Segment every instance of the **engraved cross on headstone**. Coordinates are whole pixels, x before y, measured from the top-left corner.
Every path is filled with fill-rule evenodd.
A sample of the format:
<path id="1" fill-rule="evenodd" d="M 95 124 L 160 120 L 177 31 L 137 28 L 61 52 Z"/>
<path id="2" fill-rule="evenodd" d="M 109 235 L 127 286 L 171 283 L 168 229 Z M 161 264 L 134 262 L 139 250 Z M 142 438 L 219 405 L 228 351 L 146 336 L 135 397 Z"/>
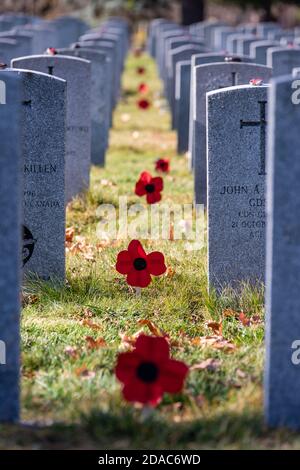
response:
<path id="1" fill-rule="evenodd" d="M 49 75 L 53 75 L 53 72 L 54 66 L 48 66 L 48 73 Z"/>
<path id="2" fill-rule="evenodd" d="M 248 121 L 240 120 L 240 128 L 247 127 L 260 127 L 260 170 L 259 175 L 266 175 L 265 168 L 266 158 L 266 127 L 267 123 L 266 118 L 266 107 L 267 101 L 259 101 L 260 109 L 260 121 Z"/>
<path id="3" fill-rule="evenodd" d="M 231 86 L 236 86 L 238 84 L 237 81 L 237 72 L 232 72 L 232 84 Z M 223 85 L 221 86 L 217 87 L 220 89 L 229 87 L 230 85 Z"/>

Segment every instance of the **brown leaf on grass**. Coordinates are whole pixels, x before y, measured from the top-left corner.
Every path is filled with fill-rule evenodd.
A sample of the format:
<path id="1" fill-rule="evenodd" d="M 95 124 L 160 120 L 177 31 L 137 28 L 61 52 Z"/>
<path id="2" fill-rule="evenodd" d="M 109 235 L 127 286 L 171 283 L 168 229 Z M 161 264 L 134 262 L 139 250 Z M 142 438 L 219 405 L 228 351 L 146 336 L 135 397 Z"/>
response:
<path id="1" fill-rule="evenodd" d="M 191 344 L 198 346 L 205 347 L 211 347 L 215 349 L 222 350 L 225 352 L 232 352 L 236 350 L 237 349 L 236 345 L 235 345 L 221 336 L 216 335 L 214 336 L 209 336 L 194 338 L 192 339 Z"/>
<path id="2" fill-rule="evenodd" d="M 75 228 L 73 227 L 68 227 L 67 229 L 66 227 L 65 234 L 65 238 L 66 242 L 71 243 L 73 240 L 75 233 Z"/>
<path id="3" fill-rule="evenodd" d="M 75 372 L 76 376 L 80 377 L 85 380 L 90 379 L 95 377 L 95 372 L 93 371 L 88 370 L 86 366 L 84 365 L 80 367 L 76 369 L 75 368 Z"/>
<path id="4" fill-rule="evenodd" d="M 146 319 L 140 319 L 142 320 L 138 320 L 138 325 L 143 326 L 147 326 L 152 334 L 155 336 L 168 336 L 165 332 L 151 321 Z"/>
<path id="5" fill-rule="evenodd" d="M 165 276 L 170 278 L 174 277 L 174 276 L 176 273 L 175 269 L 170 266 L 168 266 L 166 271 Z"/>
<path id="6" fill-rule="evenodd" d="M 102 328 L 101 326 L 97 324 L 86 318 L 85 318 L 80 321 L 80 325 L 88 327 L 94 330 L 101 330 Z"/>
<path id="7" fill-rule="evenodd" d="M 132 335 L 129 335 L 125 333 L 120 333 L 119 335 L 121 339 L 121 343 L 120 345 L 121 349 L 133 349 L 135 346 L 136 341 L 138 336 L 142 333 L 143 333 L 143 329 L 139 330 L 139 331 Z"/>
<path id="8" fill-rule="evenodd" d="M 220 366 L 221 365 L 221 361 L 217 359 L 211 358 L 209 358 L 201 362 L 190 367 L 190 369 L 191 371 L 196 370 L 206 370 L 213 371 L 217 370 Z"/>
<path id="9" fill-rule="evenodd" d="M 108 346 L 105 340 L 101 337 L 96 339 L 96 340 L 90 336 L 86 336 L 85 339 L 87 343 L 87 347 L 92 350 L 100 349 L 100 348 Z"/>
<path id="10" fill-rule="evenodd" d="M 231 317 L 238 318 L 239 315 L 240 314 L 232 309 L 224 309 L 222 313 L 223 317 Z"/>
<path id="11" fill-rule="evenodd" d="M 24 307 L 28 305 L 32 305 L 37 303 L 39 301 L 39 297 L 35 295 L 31 294 L 26 294 L 22 293 L 21 295 L 21 299 L 22 307 Z"/>
<path id="12" fill-rule="evenodd" d="M 90 261 L 94 262 L 95 260 L 96 247 L 88 243 L 85 237 L 77 235 L 78 236 L 72 237 L 71 241 L 66 241 L 66 251 L 71 254 L 75 255 L 78 254 L 82 254 L 84 258 L 88 261 Z"/>
<path id="13" fill-rule="evenodd" d="M 64 350 L 65 354 L 73 359 L 76 359 L 78 356 L 78 348 L 76 347 L 70 346 L 66 346 Z"/>
<path id="14" fill-rule="evenodd" d="M 221 336 L 222 334 L 222 321 L 220 322 L 211 321 L 207 323 L 206 322 L 206 326 L 211 329 L 212 329 L 215 334 Z"/>
<path id="15" fill-rule="evenodd" d="M 239 315 L 239 320 L 243 325 L 244 326 L 248 326 L 246 327 L 250 326 L 251 322 L 250 318 L 247 317 L 244 313 L 245 312 L 241 312 Z"/>

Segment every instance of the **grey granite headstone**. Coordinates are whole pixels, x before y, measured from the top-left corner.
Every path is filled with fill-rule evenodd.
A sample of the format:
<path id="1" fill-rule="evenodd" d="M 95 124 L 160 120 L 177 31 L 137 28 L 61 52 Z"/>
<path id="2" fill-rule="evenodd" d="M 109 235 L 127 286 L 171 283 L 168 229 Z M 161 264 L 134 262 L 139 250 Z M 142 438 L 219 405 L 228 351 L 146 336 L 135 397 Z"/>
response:
<path id="1" fill-rule="evenodd" d="M 250 56 L 250 49 L 252 44 L 254 44 L 260 40 L 261 38 L 256 37 L 258 36 L 251 35 L 247 36 L 247 35 L 243 38 L 238 40 L 237 49 L 237 54 Z"/>
<path id="2" fill-rule="evenodd" d="M 194 69 L 197 65 L 210 64 L 208 63 L 227 62 L 233 61 L 242 62 L 252 62 L 252 59 L 249 57 L 233 55 L 229 55 L 224 52 L 208 53 L 197 54 L 192 56 L 191 65 L 191 73 L 190 96 L 189 125 L 189 142 L 188 149 L 189 167 L 191 170 L 194 166 L 195 146 L 195 123 L 196 119 L 195 112 L 195 83 L 196 75 Z"/>
<path id="3" fill-rule="evenodd" d="M 195 197 L 196 203 L 207 205 L 207 175 L 206 152 L 206 134 L 207 130 L 206 111 L 206 93 L 210 91 L 232 86 L 237 85 L 249 84 L 251 79 L 260 78 L 265 82 L 269 81 L 271 77 L 271 69 L 262 65 L 246 63 L 229 62 L 225 63 L 202 65 L 195 67 L 194 71 L 195 75 L 195 95 L 194 99 L 196 104 L 195 109 L 195 143 L 194 166 L 195 190 Z"/>
<path id="4" fill-rule="evenodd" d="M 214 46 L 217 51 L 222 51 L 226 52 L 227 44 L 227 39 L 229 35 L 234 34 L 238 34 L 240 31 L 236 28 L 228 26 L 223 26 L 218 28 L 215 32 L 215 42 Z"/>
<path id="5" fill-rule="evenodd" d="M 0 235 L 1 252 L 0 263 L 0 302 L 1 306 L 0 323 L 0 422 L 16 422 L 19 418 L 19 371 L 20 367 L 19 360 L 20 353 L 19 348 L 20 276 L 21 268 L 21 200 L 22 196 L 21 159 L 21 137 L 22 133 L 21 126 L 21 79 L 14 74 L 0 72 L 0 138 L 1 142 L 0 163 L 0 210 L 1 214 Z"/>
<path id="6" fill-rule="evenodd" d="M 32 50 L 33 36 L 28 33 L 19 33 L 11 31 L 7 31 L 9 32 L 4 32 L 0 33 L 0 40 L 5 39 L 14 40 L 12 41 L 17 41 L 18 46 L 18 50 L 14 53 L 19 55 L 20 56 L 32 54 Z"/>
<path id="7" fill-rule="evenodd" d="M 266 354 L 265 377 L 265 412 L 267 424 L 273 427 L 287 427 L 300 430 L 300 370 L 299 358 L 300 336 L 300 298 L 299 294 L 300 276 L 300 194 L 299 190 L 300 170 L 299 150 L 300 140 L 299 126 L 300 116 L 300 105 L 292 102 L 292 89 L 293 77 L 285 76 L 274 80 L 270 91 L 269 126 L 267 164 L 267 237 L 266 282 Z"/>
<path id="8" fill-rule="evenodd" d="M 238 46 L 239 42 L 247 36 L 243 33 L 235 33 L 228 36 L 227 37 L 227 51 L 232 54 L 237 54 Z"/>
<path id="9" fill-rule="evenodd" d="M 252 57 L 255 62 L 256 63 L 264 65 L 268 64 L 267 63 L 267 53 L 268 49 L 274 47 L 278 46 L 278 43 L 275 42 L 270 40 L 262 40 L 264 41 L 259 41 L 255 42 L 250 45 L 250 57 Z"/>
<path id="10" fill-rule="evenodd" d="M 256 285 L 264 281 L 265 259 L 265 188 L 266 171 L 265 166 L 265 151 L 267 128 L 267 85 L 258 86 L 244 85 L 211 92 L 207 94 L 207 114 L 208 126 L 207 149 L 208 199 L 208 276 L 209 286 L 219 292 L 225 287 L 240 288 L 242 283 L 247 282 Z"/>
<path id="11" fill-rule="evenodd" d="M 281 26 L 278 23 L 272 22 L 261 22 L 257 24 L 257 34 L 266 38 L 267 38 L 269 33 L 272 32 L 279 32 L 277 31 L 281 30 Z"/>
<path id="12" fill-rule="evenodd" d="M 205 49 L 200 45 L 193 44 L 191 45 L 182 46 L 172 50 L 170 54 L 171 60 L 170 67 L 168 68 L 168 72 L 166 90 L 166 95 L 169 102 L 170 107 L 172 116 L 172 129 L 175 125 L 175 94 L 176 72 L 176 64 L 181 61 L 187 60 L 191 60 L 192 55 L 205 51 Z"/>
<path id="13" fill-rule="evenodd" d="M 189 102 L 191 70 L 191 65 L 190 61 L 177 62 L 176 69 L 175 101 L 175 127 L 177 130 L 177 151 L 179 154 L 187 151 L 188 149 L 189 127 L 188 129 L 189 116 L 190 104 Z"/>
<path id="14" fill-rule="evenodd" d="M 158 45 L 156 62 L 158 66 L 161 78 L 162 69 L 166 59 L 165 55 L 166 53 L 166 40 L 169 39 L 178 37 L 184 35 L 184 31 L 181 27 L 177 29 L 173 29 L 168 31 L 163 31 L 158 37 Z"/>
<path id="15" fill-rule="evenodd" d="M 68 56 L 56 55 L 41 55 L 39 56 L 30 56 L 17 59 L 11 62 L 14 68 L 18 68 L 38 71 L 61 78 L 67 81 L 67 105 L 66 164 L 65 181 L 66 187 L 66 202 L 68 202 L 74 197 L 89 188 L 89 179 L 91 158 L 91 64 L 88 60 Z"/>
<path id="16" fill-rule="evenodd" d="M 110 60 L 107 55 L 96 50 L 83 48 L 77 48 L 73 49 L 58 49 L 57 53 L 67 56 L 71 56 L 80 57 L 85 59 L 91 61 L 91 121 L 91 135 L 92 139 L 91 152 L 91 159 L 93 164 L 103 166 L 105 162 L 105 152 L 108 146 L 108 135 L 112 109 L 111 108 L 111 80 L 109 80 L 110 64 Z"/>
<path id="17" fill-rule="evenodd" d="M 65 276 L 65 174 L 66 98 L 66 82 L 56 77 L 36 72 L 13 69 L 7 69 L 2 72 L 14 75 L 22 80 L 22 98 L 19 105 L 22 112 L 22 145 L 24 185 L 23 212 L 24 221 L 22 258 L 25 275 L 34 275 L 46 280 L 50 279 L 63 281 Z"/>
<path id="18" fill-rule="evenodd" d="M 106 41 L 85 41 L 83 42 L 78 42 L 71 45 L 72 48 L 81 47 L 86 48 L 93 49 L 106 54 L 110 60 L 110 66 L 111 70 L 109 76 L 111 78 L 112 88 L 112 105 L 114 109 L 118 101 L 119 95 L 120 89 L 119 91 L 120 82 L 119 71 L 119 67 L 115 58 L 115 47 L 113 44 Z"/>
<path id="19" fill-rule="evenodd" d="M 56 28 L 57 41 L 56 46 L 62 48 L 68 47 L 72 43 L 78 40 L 78 39 L 87 29 L 87 25 L 81 20 L 77 18 L 65 16 L 63 17 L 57 18 L 51 22 Z"/>
<path id="20" fill-rule="evenodd" d="M 0 37 L 0 62 L 9 65 L 11 60 L 16 57 L 20 56 L 20 55 L 24 49 L 21 42 L 14 39 L 5 38 Z"/>
<path id="21" fill-rule="evenodd" d="M 286 48 L 280 47 L 269 48 L 267 54 L 267 65 L 273 68 L 273 76 L 276 77 L 291 74 L 293 68 L 300 66 L 300 48 L 288 47 Z"/>

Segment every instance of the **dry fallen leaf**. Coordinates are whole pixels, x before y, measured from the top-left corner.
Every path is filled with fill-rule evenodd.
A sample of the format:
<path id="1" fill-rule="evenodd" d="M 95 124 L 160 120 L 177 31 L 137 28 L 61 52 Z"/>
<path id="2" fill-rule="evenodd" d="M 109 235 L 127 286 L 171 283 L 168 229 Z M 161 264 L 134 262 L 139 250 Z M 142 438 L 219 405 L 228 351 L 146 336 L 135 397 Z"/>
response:
<path id="1" fill-rule="evenodd" d="M 240 321 L 243 325 L 244 326 L 250 326 L 251 323 L 250 318 L 247 317 L 244 313 L 245 312 L 241 312 L 239 315 L 239 319 Z"/>
<path id="2" fill-rule="evenodd" d="M 143 326 L 147 326 L 152 334 L 155 336 L 168 336 L 165 332 L 151 321 L 146 319 L 141 319 L 143 320 L 138 320 L 138 325 Z"/>
<path id="3" fill-rule="evenodd" d="M 22 293 L 21 295 L 21 299 L 22 307 L 24 307 L 28 305 L 32 305 L 37 303 L 39 301 L 39 297 L 35 295 L 31 294 L 26 294 Z"/>
<path id="4" fill-rule="evenodd" d="M 196 346 L 207 347 L 211 347 L 215 349 L 222 350 L 225 352 L 232 352 L 237 349 L 236 345 L 235 345 L 221 336 L 216 335 L 214 336 L 209 336 L 194 338 L 192 339 L 191 344 L 195 345 Z"/>
<path id="5" fill-rule="evenodd" d="M 209 358 L 201 362 L 190 367 L 190 369 L 191 371 L 196 370 L 205 370 L 214 371 L 220 367 L 221 363 L 221 361 L 217 359 L 211 358 Z"/>
<path id="6" fill-rule="evenodd" d="M 212 329 L 215 334 L 218 335 L 222 336 L 222 322 L 219 322 L 211 321 L 207 323 L 206 322 L 206 326 L 211 329 Z"/>
<path id="7" fill-rule="evenodd" d="M 87 343 L 87 347 L 92 350 L 99 349 L 103 347 L 106 347 L 107 345 L 106 341 L 102 338 L 101 337 L 96 339 L 96 340 L 90 336 L 86 336 L 85 339 Z"/>
<path id="8" fill-rule="evenodd" d="M 97 324 L 86 318 L 85 318 L 80 321 L 80 325 L 88 327 L 94 330 L 100 330 L 103 328 Z"/>
<path id="9" fill-rule="evenodd" d="M 76 369 L 75 370 L 75 374 L 79 377 L 86 380 L 89 379 L 94 378 L 96 374 L 94 373 L 96 372 L 88 370 L 86 366 L 84 365 Z"/>
<path id="10" fill-rule="evenodd" d="M 176 273 L 175 269 L 170 266 L 168 266 L 166 271 L 165 276 L 170 278 L 174 277 L 174 276 Z"/>
<path id="11" fill-rule="evenodd" d="M 224 309 L 222 313 L 223 317 L 233 317 L 238 318 L 239 315 L 240 314 L 232 309 Z"/>
<path id="12" fill-rule="evenodd" d="M 66 242 L 70 243 L 71 242 L 73 241 L 74 236 L 75 232 L 75 228 L 73 227 L 70 227 L 66 228 L 65 234 L 66 238 Z"/>

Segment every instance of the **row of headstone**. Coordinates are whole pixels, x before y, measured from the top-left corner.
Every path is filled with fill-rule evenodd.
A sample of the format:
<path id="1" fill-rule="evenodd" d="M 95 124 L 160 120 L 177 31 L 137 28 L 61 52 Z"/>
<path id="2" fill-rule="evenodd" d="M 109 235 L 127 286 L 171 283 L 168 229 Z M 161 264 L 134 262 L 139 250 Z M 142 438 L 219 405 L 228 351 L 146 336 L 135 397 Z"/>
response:
<path id="1" fill-rule="evenodd" d="M 187 153 L 189 165 L 195 180 L 195 203 L 203 205 L 207 213 L 208 239 L 208 286 L 219 294 L 227 287 L 239 291 L 244 284 L 266 285 L 266 345 L 265 406 L 267 423 L 272 426 L 287 426 L 300 429 L 300 400 L 297 393 L 300 343 L 297 333 L 300 329 L 300 294 L 300 229 L 297 220 L 300 208 L 298 184 L 300 167 L 297 161 L 300 135 L 297 129 L 300 125 L 299 94 L 300 41 L 298 28 L 286 32 L 278 24 L 270 23 L 232 27 L 216 21 L 208 21 L 184 27 L 160 19 L 152 22 L 149 29 L 148 51 L 156 61 L 172 116 L 172 124 L 178 135 L 178 153 Z M 202 52 L 194 50 L 194 43 L 203 48 Z M 168 74 L 168 66 L 172 72 Z"/>
<path id="2" fill-rule="evenodd" d="M 88 189 L 91 163 L 102 166 L 105 162 L 105 153 L 109 143 L 108 133 L 112 122 L 113 109 L 119 99 L 121 75 L 129 44 L 129 31 L 127 22 L 117 18 L 108 19 L 96 29 L 89 31 L 87 25 L 75 18 L 65 17 L 47 22 L 30 18 L 9 16 L 12 28 L 5 33 L 14 39 L 0 39 L 0 138 L 3 146 L 0 155 L 0 207 L 2 214 L 2 221 L 0 225 L 0 239 L 3 245 L 3 254 L 0 261 L 0 297 L 2 308 L 0 320 L 0 421 L 17 421 L 19 414 L 19 308 L 20 290 L 22 275 L 63 283 L 65 278 L 65 205 L 76 196 Z M 11 47 L 10 41 L 19 45 L 11 54 L 1 55 L 1 47 Z M 86 39 L 84 35 L 93 34 L 93 43 Z M 8 16 L 3 17 L 0 22 L 8 23 Z M 36 42 L 41 49 L 31 47 Z"/>

